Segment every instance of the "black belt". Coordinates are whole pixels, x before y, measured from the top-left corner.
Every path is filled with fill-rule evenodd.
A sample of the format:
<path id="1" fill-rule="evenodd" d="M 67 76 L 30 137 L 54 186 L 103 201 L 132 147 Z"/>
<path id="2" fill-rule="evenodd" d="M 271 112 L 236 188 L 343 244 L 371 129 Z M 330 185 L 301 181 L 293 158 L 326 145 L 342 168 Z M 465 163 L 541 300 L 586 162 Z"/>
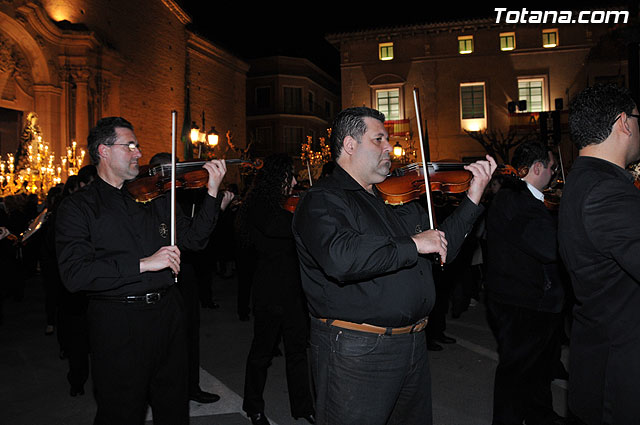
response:
<path id="1" fill-rule="evenodd" d="M 160 301 L 164 297 L 167 292 L 166 288 L 155 292 L 152 292 L 140 295 L 115 296 L 97 295 L 88 297 L 92 300 L 98 300 L 103 301 L 116 302 L 128 304 L 154 304 Z"/>

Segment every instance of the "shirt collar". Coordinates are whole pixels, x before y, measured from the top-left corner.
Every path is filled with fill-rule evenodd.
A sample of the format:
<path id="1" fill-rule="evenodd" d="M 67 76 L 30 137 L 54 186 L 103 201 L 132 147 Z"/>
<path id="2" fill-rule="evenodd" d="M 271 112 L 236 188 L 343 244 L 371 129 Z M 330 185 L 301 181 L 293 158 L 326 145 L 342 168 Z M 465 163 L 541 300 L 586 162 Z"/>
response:
<path id="1" fill-rule="evenodd" d="M 525 181 L 526 184 L 529 190 L 535 198 L 543 202 L 544 202 L 544 194 L 539 190 L 528 182 Z"/>
<path id="2" fill-rule="evenodd" d="M 332 175 L 336 180 L 340 188 L 348 190 L 357 190 L 364 189 L 350 174 L 336 163 L 336 167 L 332 173 Z"/>

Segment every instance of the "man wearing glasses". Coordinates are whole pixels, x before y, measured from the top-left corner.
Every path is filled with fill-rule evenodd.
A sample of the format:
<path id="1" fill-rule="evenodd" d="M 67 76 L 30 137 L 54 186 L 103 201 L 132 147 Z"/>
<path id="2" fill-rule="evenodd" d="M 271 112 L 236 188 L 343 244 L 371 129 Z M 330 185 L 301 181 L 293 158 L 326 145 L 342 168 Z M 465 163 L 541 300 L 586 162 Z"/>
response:
<path id="1" fill-rule="evenodd" d="M 553 409 L 551 386 L 556 366 L 560 360 L 560 350 L 564 301 L 564 283 L 561 278 L 557 245 L 557 223 L 555 215 L 545 207 L 543 191 L 551 182 L 557 171 L 557 162 L 547 146 L 537 141 L 519 145 L 512 157 L 512 165 L 525 175 L 520 179 L 507 177 L 489 207 L 487 219 L 487 309 L 491 327 L 498 344 L 499 363 L 495 375 L 493 411 L 493 425 L 513 425 L 525 423 L 532 425 L 562 424 L 563 420 Z"/>
<path id="2" fill-rule="evenodd" d="M 203 249 L 215 225 L 219 206 L 216 197 L 226 169 L 225 161 L 210 161 L 203 166 L 209 173 L 206 199 L 193 220 L 179 214 L 177 218 L 177 241 L 180 248 L 170 245 L 170 196 L 163 196 L 143 205 L 132 199 L 123 187 L 125 182 L 138 176 L 138 160 L 142 156 L 131 123 L 120 117 L 102 118 L 89 133 L 88 147 L 92 162 L 96 165 L 98 177 L 94 183 L 64 200 L 59 209 L 56 225 L 56 248 L 63 284 L 72 292 L 85 291 L 89 297 L 88 316 L 90 337 L 92 372 L 98 406 L 95 424 L 143 424 L 148 404 L 152 407 L 155 424 L 185 424 L 189 423 L 187 376 L 187 348 L 182 299 L 173 284 L 180 269 L 180 249 Z"/>
<path id="3" fill-rule="evenodd" d="M 569 393 L 569 409 L 585 424 L 635 424 L 640 416 L 640 404 L 637 396 L 640 386 L 640 225 L 637 215 L 640 210 L 640 191 L 633 185 L 633 177 L 624 168 L 640 158 L 640 134 L 637 105 L 628 90 L 612 85 L 598 85 L 584 90 L 570 103 L 569 118 L 570 134 L 579 154 L 570 171 L 563 193 L 559 214 L 559 239 L 560 253 L 570 274 L 576 300 L 574 309 L 570 348 Z"/>

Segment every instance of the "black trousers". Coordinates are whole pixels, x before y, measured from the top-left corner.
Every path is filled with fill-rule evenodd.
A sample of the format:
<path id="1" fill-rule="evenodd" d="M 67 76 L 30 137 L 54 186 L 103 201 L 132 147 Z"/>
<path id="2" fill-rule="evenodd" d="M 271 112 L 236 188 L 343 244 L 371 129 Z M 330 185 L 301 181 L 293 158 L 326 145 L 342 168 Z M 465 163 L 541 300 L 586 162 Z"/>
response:
<path id="1" fill-rule="evenodd" d="M 58 313 L 58 338 L 61 347 L 68 359 L 69 367 L 67 378 L 72 387 L 77 388 L 83 387 L 87 380 L 89 375 L 89 357 L 90 353 L 89 342 L 89 333 L 87 321 L 87 299 L 84 293 L 70 293 L 63 289 L 59 295 L 60 301 L 60 305 Z"/>
<path id="2" fill-rule="evenodd" d="M 176 287 L 171 287 L 157 304 L 126 304 L 108 301 L 90 300 L 88 308 L 92 369 L 97 404 L 96 425 L 139 425 L 144 423 L 147 407 L 151 406 L 155 425 L 189 424 L 189 413 L 187 383 L 187 348 L 182 299 Z"/>
<path id="3" fill-rule="evenodd" d="M 557 415 L 553 410 L 552 397 L 550 385 L 553 378 L 553 373 L 560 356 L 562 323 L 562 314 L 542 312 L 521 307 L 498 303 L 489 298 L 488 303 L 488 314 L 498 345 L 499 362 L 495 376 L 493 414 L 493 425 L 521 425 L 524 419 L 528 425 L 542 424 Z"/>
<path id="4" fill-rule="evenodd" d="M 196 266 L 192 263 L 186 262 L 181 263 L 181 269 L 178 280 L 178 287 L 182 296 L 185 308 L 185 320 L 187 339 L 188 361 L 188 389 L 191 394 L 197 393 L 200 389 L 199 383 L 200 357 L 200 308 L 199 285 Z"/>
<path id="5" fill-rule="evenodd" d="M 254 335 L 246 366 L 243 409 L 249 415 L 264 412 L 265 405 L 263 397 L 263 393 L 267 377 L 267 371 L 273 358 L 273 354 L 281 336 L 284 344 L 287 382 L 292 417 L 301 417 L 306 416 L 314 412 L 309 379 L 309 371 L 307 355 L 307 349 L 309 330 L 308 318 L 300 299 L 285 308 L 278 306 L 254 307 Z"/>

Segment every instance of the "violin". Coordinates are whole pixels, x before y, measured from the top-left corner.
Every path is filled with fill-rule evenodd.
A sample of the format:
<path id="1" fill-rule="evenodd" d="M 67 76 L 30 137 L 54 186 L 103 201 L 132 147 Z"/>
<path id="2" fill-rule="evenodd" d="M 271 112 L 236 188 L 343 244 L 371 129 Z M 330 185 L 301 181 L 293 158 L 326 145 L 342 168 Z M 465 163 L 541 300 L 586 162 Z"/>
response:
<path id="1" fill-rule="evenodd" d="M 394 169 L 383 182 L 376 184 L 378 190 L 385 203 L 392 205 L 400 205 L 417 199 L 426 193 L 425 188 L 424 169 L 421 163 L 415 163 Z M 463 168 L 470 163 L 444 162 L 427 162 L 430 192 L 439 192 L 453 194 L 462 193 L 468 190 L 473 176 L 471 172 Z M 500 173 L 508 175 L 517 175 L 517 171 L 513 167 L 506 165 L 499 165 Z"/>
<path id="2" fill-rule="evenodd" d="M 294 213 L 296 209 L 298 204 L 302 197 L 302 191 L 295 191 L 285 199 L 282 206 L 284 209 L 292 213 Z"/>
<path id="3" fill-rule="evenodd" d="M 153 166 L 145 165 L 141 166 L 138 176 L 132 180 L 126 182 L 125 187 L 133 198 L 138 202 L 148 202 L 160 196 L 171 189 L 171 164 L 160 164 Z M 192 189 L 206 187 L 209 179 L 209 172 L 202 166 L 208 161 L 186 161 L 177 163 L 176 164 L 175 188 L 181 188 Z M 226 159 L 225 164 L 236 164 L 247 167 L 252 167 L 258 169 L 262 167 L 262 160 L 251 161 L 238 159 Z"/>

